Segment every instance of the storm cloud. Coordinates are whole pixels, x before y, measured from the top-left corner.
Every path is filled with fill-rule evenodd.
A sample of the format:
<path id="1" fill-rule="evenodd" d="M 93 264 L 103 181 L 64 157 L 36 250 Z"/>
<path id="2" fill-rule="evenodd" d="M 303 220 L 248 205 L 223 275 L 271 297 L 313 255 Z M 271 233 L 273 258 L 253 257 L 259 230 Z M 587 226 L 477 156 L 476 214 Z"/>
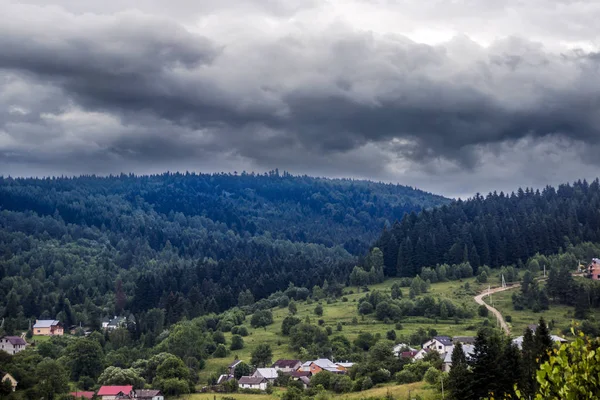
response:
<path id="1" fill-rule="evenodd" d="M 520 185 L 539 186 L 581 178 L 595 178 L 600 138 L 600 56 L 594 44 L 599 35 L 593 27 L 600 10 L 593 2 L 513 2 L 441 2 L 436 10 L 410 2 L 365 1 L 331 2 L 235 2 L 191 2 L 180 0 L 167 9 L 158 2 L 58 2 L 53 6 L 0 2 L 0 173 L 19 175 L 137 172 L 172 170 L 225 171 L 279 168 L 294 172 L 333 176 L 347 176 L 399 182 L 453 196 L 516 188 Z M 388 19 L 393 15 L 406 24 L 400 29 Z M 435 37 L 422 39 L 425 30 Z"/>

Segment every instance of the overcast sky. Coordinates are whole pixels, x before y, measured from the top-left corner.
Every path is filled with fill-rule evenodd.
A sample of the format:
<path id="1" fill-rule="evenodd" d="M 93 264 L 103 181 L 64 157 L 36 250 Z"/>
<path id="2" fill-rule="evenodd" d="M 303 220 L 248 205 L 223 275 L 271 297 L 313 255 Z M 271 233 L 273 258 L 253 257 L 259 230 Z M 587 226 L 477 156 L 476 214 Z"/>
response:
<path id="1" fill-rule="evenodd" d="M 123 172 L 152 173 L 166 171 L 262 171 L 276 169 L 321 176 L 366 178 L 401 183 L 453 197 L 526 186 L 541 187 L 600 175 L 600 3 L 592 0 L 244 0 L 74 0 L 13 2 L 0 0 L 0 175 L 106 174 Z"/>

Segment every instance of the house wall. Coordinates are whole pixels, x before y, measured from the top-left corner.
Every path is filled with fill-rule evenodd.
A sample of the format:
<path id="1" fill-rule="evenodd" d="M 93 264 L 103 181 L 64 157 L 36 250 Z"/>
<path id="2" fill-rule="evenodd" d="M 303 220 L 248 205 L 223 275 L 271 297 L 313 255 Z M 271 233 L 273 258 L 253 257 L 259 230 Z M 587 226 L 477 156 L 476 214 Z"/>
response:
<path id="1" fill-rule="evenodd" d="M 7 381 L 7 380 L 11 382 L 13 392 L 16 391 L 17 383 L 17 381 L 9 374 L 5 374 L 3 378 L 2 377 L 2 382 Z"/>
<path id="2" fill-rule="evenodd" d="M 14 345 L 7 339 L 0 339 L 0 350 L 2 350 L 11 355 L 12 355 L 16 354 L 25 349 L 25 345 Z"/>
<path id="3" fill-rule="evenodd" d="M 64 334 L 64 330 L 63 328 L 59 326 L 56 326 L 51 328 L 51 335 L 62 335 Z"/>
<path id="4" fill-rule="evenodd" d="M 266 390 L 266 388 L 267 384 L 263 382 L 257 385 L 245 384 L 238 385 L 241 387 L 245 389 L 251 389 Z"/>
<path id="5" fill-rule="evenodd" d="M 48 336 L 52 334 L 51 333 L 50 327 L 46 328 L 34 328 L 34 335 L 44 335 Z"/>
<path id="6" fill-rule="evenodd" d="M 322 371 L 322 368 L 321 368 L 317 365 L 313 363 L 313 364 L 310 365 L 310 371 L 313 375 L 318 373 Z"/>

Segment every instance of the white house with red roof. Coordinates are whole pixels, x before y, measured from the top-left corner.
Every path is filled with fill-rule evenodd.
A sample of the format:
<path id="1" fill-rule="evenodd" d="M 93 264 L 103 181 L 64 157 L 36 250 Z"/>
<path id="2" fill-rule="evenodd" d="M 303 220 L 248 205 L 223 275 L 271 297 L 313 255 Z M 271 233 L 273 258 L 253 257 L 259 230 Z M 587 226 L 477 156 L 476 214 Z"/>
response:
<path id="1" fill-rule="evenodd" d="M 103 386 L 98 390 L 97 395 L 99 397 L 103 400 L 115 400 L 118 398 L 120 399 L 129 397 L 131 399 L 135 398 L 135 393 L 133 390 L 133 386 L 128 385 L 126 386 Z"/>

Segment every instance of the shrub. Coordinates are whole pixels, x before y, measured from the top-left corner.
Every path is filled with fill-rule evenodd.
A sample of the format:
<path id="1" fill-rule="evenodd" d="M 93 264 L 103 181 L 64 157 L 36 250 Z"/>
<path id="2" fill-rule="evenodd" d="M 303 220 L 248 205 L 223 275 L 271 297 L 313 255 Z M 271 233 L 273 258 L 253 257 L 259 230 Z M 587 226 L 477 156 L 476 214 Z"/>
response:
<path id="1" fill-rule="evenodd" d="M 374 386 L 373 382 L 370 377 L 367 377 L 363 379 L 361 389 L 363 390 L 367 390 L 373 387 Z"/>
<path id="2" fill-rule="evenodd" d="M 424 380 L 431 385 L 433 385 L 437 384 L 440 380 L 441 375 L 441 371 L 437 369 L 432 366 L 426 372 L 424 376 Z"/>
<path id="3" fill-rule="evenodd" d="M 230 348 L 232 350 L 236 350 L 243 349 L 244 347 L 244 342 L 243 338 L 239 335 L 233 335 L 231 339 L 231 343 Z"/>
<path id="4" fill-rule="evenodd" d="M 227 356 L 227 351 L 226 347 L 222 344 L 219 344 L 213 354 L 213 357 L 218 358 L 222 358 Z"/>
<path id="5" fill-rule="evenodd" d="M 478 311 L 479 316 L 484 317 L 484 318 L 489 316 L 489 311 L 486 306 L 482 304 L 482 305 L 479 306 Z"/>
<path id="6" fill-rule="evenodd" d="M 343 327 L 342 328 L 342 323 L 340 322 L 338 322 L 336 328 L 337 331 L 342 331 Z"/>
<path id="7" fill-rule="evenodd" d="M 398 384 L 406 384 L 416 382 L 419 380 L 415 373 L 412 372 L 407 370 L 403 370 L 395 374 L 395 379 Z"/>
<path id="8" fill-rule="evenodd" d="M 512 321 L 512 317 L 511 315 L 507 315 L 506 314 L 505 319 L 507 323 L 511 323 Z"/>
<path id="9" fill-rule="evenodd" d="M 248 336 L 248 331 L 247 327 L 243 326 L 239 326 L 239 328 L 237 332 L 239 335 L 244 337 Z"/>
<path id="10" fill-rule="evenodd" d="M 392 341 L 396 340 L 397 336 L 395 330 L 389 330 L 391 331 L 387 331 L 386 336 L 387 339 Z"/>

